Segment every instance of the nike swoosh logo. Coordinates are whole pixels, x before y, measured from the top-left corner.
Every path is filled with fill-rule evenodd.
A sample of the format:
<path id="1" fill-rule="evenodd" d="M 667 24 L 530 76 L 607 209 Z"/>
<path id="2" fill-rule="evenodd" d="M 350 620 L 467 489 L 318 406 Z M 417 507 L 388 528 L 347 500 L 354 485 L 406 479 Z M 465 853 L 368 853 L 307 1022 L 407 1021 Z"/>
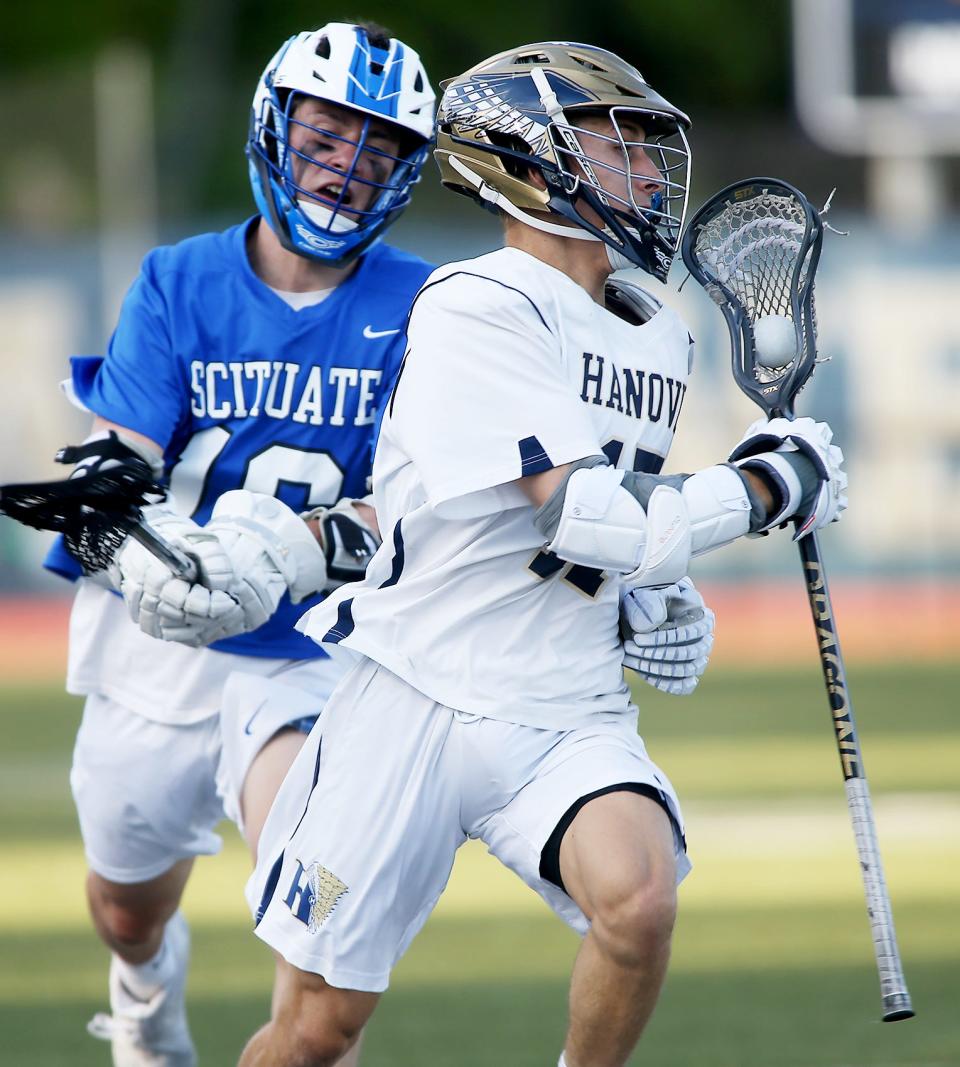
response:
<path id="1" fill-rule="evenodd" d="M 368 325 L 363 328 L 363 336 L 368 339 L 375 339 L 399 333 L 399 329 L 377 331 L 373 330 L 371 326 Z"/>

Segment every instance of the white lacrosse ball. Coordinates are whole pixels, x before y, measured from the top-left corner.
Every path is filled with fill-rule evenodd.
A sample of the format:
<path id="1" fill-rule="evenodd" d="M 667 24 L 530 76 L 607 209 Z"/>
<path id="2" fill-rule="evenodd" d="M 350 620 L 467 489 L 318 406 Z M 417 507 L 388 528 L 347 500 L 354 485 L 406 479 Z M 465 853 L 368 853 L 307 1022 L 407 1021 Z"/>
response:
<path id="1" fill-rule="evenodd" d="M 782 315 L 768 315 L 757 320 L 753 327 L 754 344 L 757 364 L 768 369 L 785 366 L 795 359 L 797 352 L 795 329 L 792 320 Z"/>

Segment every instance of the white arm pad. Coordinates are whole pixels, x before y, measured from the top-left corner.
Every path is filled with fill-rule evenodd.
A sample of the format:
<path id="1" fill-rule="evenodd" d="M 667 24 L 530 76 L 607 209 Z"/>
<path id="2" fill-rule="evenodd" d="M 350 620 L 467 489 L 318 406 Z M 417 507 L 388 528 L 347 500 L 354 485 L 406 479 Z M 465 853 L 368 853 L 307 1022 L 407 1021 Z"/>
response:
<path id="1" fill-rule="evenodd" d="M 748 532 L 750 527 L 751 505 L 742 476 L 730 467 L 722 464 L 707 468 L 689 477 L 683 484 L 682 492 L 690 518 L 692 534 L 692 555 L 697 556 L 727 544 Z M 678 582 L 686 571 L 673 580 Z"/>
<path id="2" fill-rule="evenodd" d="M 575 470 L 567 482 L 561 516 L 555 537 L 547 547 L 563 560 L 625 574 L 626 581 L 633 586 L 673 585 L 687 573 L 690 558 L 728 543 L 749 531 L 750 503 L 742 477 L 728 466 L 718 464 L 685 479 L 680 490 L 661 483 L 650 494 L 646 508 L 621 484 L 626 473 L 610 466 Z"/>
<path id="3" fill-rule="evenodd" d="M 274 497 L 242 490 L 233 490 L 222 495 L 216 502 L 207 530 L 227 525 L 253 537 L 274 564 L 286 582 L 293 603 L 297 603 L 324 587 L 327 575 L 326 562 L 323 551 L 304 521 L 282 502 Z"/>

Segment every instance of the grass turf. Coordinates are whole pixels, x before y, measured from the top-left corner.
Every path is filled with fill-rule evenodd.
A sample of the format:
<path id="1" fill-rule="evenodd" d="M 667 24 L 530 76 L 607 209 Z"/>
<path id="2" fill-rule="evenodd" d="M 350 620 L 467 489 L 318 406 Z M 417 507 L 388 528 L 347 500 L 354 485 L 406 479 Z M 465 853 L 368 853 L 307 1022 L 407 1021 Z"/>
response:
<path id="1" fill-rule="evenodd" d="M 937 1067 L 960 1063 L 960 1032 L 954 1020 L 960 941 L 955 905 L 960 891 L 960 805 L 955 796 L 960 737 L 953 699 L 960 673 L 950 666 L 855 671 L 850 684 L 871 780 L 901 946 L 918 1018 L 883 1026 L 868 928 L 825 699 L 815 664 L 795 674 L 712 672 L 692 699 L 675 702 L 647 690 L 639 694 L 647 743 L 685 800 L 694 871 L 684 886 L 671 975 L 657 1012 L 633 1062 L 672 1067 L 696 1063 L 714 1067 Z M 104 1004 L 106 954 L 86 926 L 82 896 L 83 863 L 65 777 L 80 705 L 50 686 L 0 690 L 0 800 L 3 859 L 0 871 L 0 1062 L 22 1067 L 107 1064 L 108 1050 L 84 1034 L 84 1022 Z M 397 971 L 369 1029 L 364 1067 L 425 1067 L 554 1064 L 563 1037 L 566 980 L 577 940 L 481 849 L 466 849 L 442 904 Z M 185 905 L 195 932 L 190 992 L 192 1021 L 203 1064 L 231 1064 L 249 1033 L 266 1017 L 271 967 L 266 949 L 251 935 L 240 892 L 247 860 L 231 835 L 223 856 L 199 863 Z"/>

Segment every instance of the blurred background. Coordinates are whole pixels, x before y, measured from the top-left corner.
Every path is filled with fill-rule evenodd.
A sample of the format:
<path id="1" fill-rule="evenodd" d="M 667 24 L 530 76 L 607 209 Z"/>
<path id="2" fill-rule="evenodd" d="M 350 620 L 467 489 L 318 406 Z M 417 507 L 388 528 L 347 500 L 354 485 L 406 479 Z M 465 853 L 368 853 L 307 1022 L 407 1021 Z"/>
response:
<path id="1" fill-rule="evenodd" d="M 829 542 L 838 573 L 881 575 L 958 575 L 960 559 L 960 324 L 951 299 L 960 281 L 960 8 L 947 0 L 777 0 L 749 19 L 735 0 L 672 3 L 668 11 L 615 1 L 596 9 L 580 3 L 532 0 L 515 11 L 503 3 L 477 11 L 424 3 L 368 4 L 369 12 L 419 49 L 436 82 L 509 45 L 548 36 L 588 41 L 620 51 L 668 98 L 693 116 L 693 208 L 723 184 L 757 173 L 785 177 L 820 205 L 836 187 L 829 218 L 848 238 L 828 233 L 817 288 L 823 365 L 802 398 L 801 408 L 831 421 L 849 459 L 852 508 Z M 9 132 L 0 165 L 0 356 L 7 380 L 8 415 L 0 429 L 0 481 L 53 476 L 52 453 L 85 430 L 85 419 L 57 393 L 70 355 L 103 352 L 124 293 L 150 246 L 231 224 L 254 211 L 242 154 L 253 87 L 266 60 L 291 31 L 318 23 L 317 7 L 297 0 L 283 6 L 224 0 L 185 3 L 100 3 L 82 9 L 54 3 L 25 9 L 7 21 L 0 43 L 0 78 Z M 697 373 L 689 391 L 672 468 L 698 467 L 729 449 L 754 411 L 732 385 L 723 320 L 693 282 L 675 297 L 685 272 L 678 261 L 671 276 L 671 298 L 684 310 L 699 345 Z M 440 189 L 430 163 L 412 204 L 390 239 L 438 262 L 478 254 L 499 240 L 495 219 Z M 5 522 L 0 527 L 0 589 L 37 588 L 42 539 Z M 792 567 L 792 555 L 745 546 L 716 558 L 716 568 L 776 572 Z"/>
<path id="2" fill-rule="evenodd" d="M 822 365 L 800 399 L 799 412 L 830 420 L 849 460 L 851 510 L 822 537 L 878 810 L 908 974 L 919 988 L 917 1021 L 879 1029 L 868 931 L 796 552 L 785 534 L 729 548 L 703 561 L 696 575 L 719 614 L 714 666 L 685 708 L 640 693 L 643 734 L 687 801 L 694 857 L 672 979 L 645 1046 L 656 1064 L 960 1064 L 960 1037 L 947 1015 L 960 987 L 960 804 L 956 795 L 960 729 L 954 718 L 960 657 L 960 2 L 943 0 L 769 0 L 759 8 L 731 0 L 588 4 L 566 0 L 461 7 L 424 0 L 336 8 L 230 0 L 94 0 L 82 6 L 50 0 L 7 12 L 0 40 L 0 81 L 7 137 L 0 161 L 0 360 L 8 399 L 0 430 L 0 482 L 56 477 L 55 449 L 85 436 L 87 419 L 59 394 L 69 355 L 103 353 L 122 298 L 149 247 L 234 223 L 253 212 L 243 153 L 251 95 L 264 64 L 288 35 L 335 18 L 375 18 L 419 51 L 435 83 L 504 48 L 539 39 L 583 40 L 618 51 L 693 120 L 693 209 L 722 185 L 753 174 L 785 177 L 821 205 L 835 188 L 827 235 L 816 288 Z M 105 1051 L 83 1035 L 83 1019 L 103 1005 L 106 958 L 84 926 L 82 855 L 65 780 L 80 703 L 61 695 L 69 589 L 39 567 L 47 538 L 0 518 L 0 807 L 5 862 L 0 865 L 0 1011 L 11 1042 L 0 1064 L 106 1063 Z M 575 943 L 484 857 L 468 852 L 446 901 L 400 971 L 370 1039 L 369 1064 L 553 1063 L 559 1050 L 564 978 Z M 229 1063 L 266 1006 L 270 962 L 249 934 L 240 891 L 247 862 L 230 830 L 224 856 L 200 866 L 188 899 L 197 931 L 196 1013 L 204 1063 Z M 686 315 L 699 347 L 669 471 L 697 469 L 725 455 L 757 413 L 732 384 L 725 327 L 717 311 L 677 262 L 663 295 Z M 496 220 L 440 188 L 432 164 L 390 241 L 439 262 L 469 257 L 497 246 Z"/>

